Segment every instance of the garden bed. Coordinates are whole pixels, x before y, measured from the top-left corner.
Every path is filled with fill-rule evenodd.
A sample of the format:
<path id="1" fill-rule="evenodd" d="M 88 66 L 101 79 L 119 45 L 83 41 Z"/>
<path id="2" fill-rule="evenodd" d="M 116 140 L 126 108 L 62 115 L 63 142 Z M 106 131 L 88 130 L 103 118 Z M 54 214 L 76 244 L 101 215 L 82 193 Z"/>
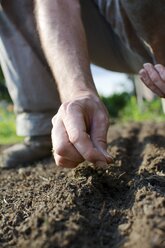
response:
<path id="1" fill-rule="evenodd" d="M 99 169 L 86 162 L 82 164 L 73 170 L 62 169 L 55 166 L 53 160 L 51 159 L 35 165 L 8 171 L 4 170 L 0 170 L 0 247 L 23 247 L 38 248 L 42 247 L 49 248 L 139 248 L 161 248 L 165 247 L 165 127 L 164 123 L 157 124 L 153 123 L 138 124 L 113 125 L 110 129 L 108 136 L 109 147 L 110 153 L 115 157 L 115 163 L 109 166 L 105 169 Z"/>

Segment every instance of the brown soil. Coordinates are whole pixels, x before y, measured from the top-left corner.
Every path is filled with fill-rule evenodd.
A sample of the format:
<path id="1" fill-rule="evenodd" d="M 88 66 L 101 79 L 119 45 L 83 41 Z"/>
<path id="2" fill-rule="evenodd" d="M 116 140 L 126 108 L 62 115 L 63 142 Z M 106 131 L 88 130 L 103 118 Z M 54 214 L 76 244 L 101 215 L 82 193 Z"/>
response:
<path id="1" fill-rule="evenodd" d="M 115 125 L 111 127 L 108 138 L 110 151 L 115 158 L 115 163 L 108 167 L 106 170 L 94 168 L 91 164 L 84 163 L 74 170 L 63 170 L 54 166 L 53 160 L 37 164 L 36 166 L 7 171 L 0 171 L 0 247 L 57 248 L 139 248 L 165 248 L 165 124 L 144 123 L 146 124 L 132 124 L 119 126 Z"/>

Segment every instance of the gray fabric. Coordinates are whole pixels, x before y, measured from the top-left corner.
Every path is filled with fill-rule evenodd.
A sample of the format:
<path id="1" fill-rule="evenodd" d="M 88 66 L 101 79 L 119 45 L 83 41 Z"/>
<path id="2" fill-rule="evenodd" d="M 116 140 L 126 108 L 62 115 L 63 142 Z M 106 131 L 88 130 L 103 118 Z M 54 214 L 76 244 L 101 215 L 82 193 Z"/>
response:
<path id="1" fill-rule="evenodd" d="M 56 86 L 42 51 L 36 30 L 36 27 L 33 14 L 33 0 L 3 0 L 0 5 L 0 61 L 5 77 L 8 89 L 13 101 L 17 117 L 17 134 L 25 136 L 50 134 L 51 129 L 51 117 L 57 112 L 60 102 Z M 110 15 L 112 11 L 108 12 L 107 7 L 111 1 L 99 1 L 102 7 L 99 8 L 93 0 L 81 0 L 82 10 L 82 17 L 86 32 L 90 56 L 92 61 L 96 64 L 108 69 L 118 71 L 136 73 L 141 67 L 144 62 L 146 62 L 146 58 L 140 56 L 129 48 L 126 45 L 114 31 L 108 18 L 107 13 Z M 105 7 L 103 9 L 103 2 Z"/>
<path id="2" fill-rule="evenodd" d="M 135 51 L 129 48 L 126 44 L 120 37 L 113 29 L 111 22 L 107 20 L 106 16 L 107 12 L 110 14 L 107 3 L 110 1 L 100 1 L 100 4 L 104 2 L 104 6 L 102 5 L 98 6 L 94 0 L 81 0 L 82 8 L 82 17 L 86 32 L 89 49 L 90 57 L 93 63 L 100 66 L 110 70 L 121 72 L 132 73 L 137 73 L 142 66 L 146 62 L 152 61 L 151 55 L 145 52 L 145 56 L 141 56 Z"/>
<path id="3" fill-rule="evenodd" d="M 149 61 L 153 60 L 153 55 L 142 39 L 138 36 L 128 16 L 124 8 L 123 9 L 122 1 L 120 0 L 94 0 L 100 11 L 100 12 L 105 18 L 108 23 L 110 23 L 114 31 L 120 39 L 122 43 L 124 43 L 127 48 L 139 56 L 143 57 L 144 60 Z"/>
<path id="4" fill-rule="evenodd" d="M 14 103 L 15 110 L 17 117 L 17 134 L 22 136 L 43 135 L 50 133 L 52 125 L 51 123 L 51 119 L 58 110 L 60 103 L 55 83 L 41 50 L 38 38 L 36 36 L 35 26 L 30 13 L 26 16 L 26 21 L 24 16 L 19 16 L 20 19 L 18 20 L 13 6 L 13 12 L 9 13 L 7 8 L 4 4 L 4 10 L 0 9 L 0 61 L 5 77 L 8 89 Z M 24 13 L 26 7 L 28 10 L 31 6 L 31 2 L 28 6 L 28 1 L 22 1 L 20 7 L 19 14 Z M 22 21 L 21 25 L 17 22 Z M 17 3 L 21 1 L 13 1 Z M 22 33 L 22 29 L 26 34 Z M 12 9 L 12 2 L 11 7 Z"/>

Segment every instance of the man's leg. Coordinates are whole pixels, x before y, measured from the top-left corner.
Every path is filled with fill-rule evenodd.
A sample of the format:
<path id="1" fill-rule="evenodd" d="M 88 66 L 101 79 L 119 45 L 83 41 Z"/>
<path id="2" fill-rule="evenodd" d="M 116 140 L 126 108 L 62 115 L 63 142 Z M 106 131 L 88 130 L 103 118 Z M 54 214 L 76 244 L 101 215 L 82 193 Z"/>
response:
<path id="1" fill-rule="evenodd" d="M 33 8 L 32 1 L 26 0 L 22 1 L 18 0 L 13 1 L 5 0 L 2 4 L 0 11 L 0 61 L 5 77 L 8 89 L 14 103 L 14 106 L 17 118 L 17 135 L 28 136 L 28 139 L 26 139 L 25 144 L 12 147 L 5 154 L 8 158 L 3 158 L 10 166 L 14 166 L 18 163 L 31 162 L 51 154 L 51 142 L 50 138 L 51 126 L 51 119 L 58 109 L 60 104 L 59 98 L 55 83 L 49 69 L 42 52 L 36 30 L 33 14 Z M 41 149 L 42 147 L 46 149 Z"/>

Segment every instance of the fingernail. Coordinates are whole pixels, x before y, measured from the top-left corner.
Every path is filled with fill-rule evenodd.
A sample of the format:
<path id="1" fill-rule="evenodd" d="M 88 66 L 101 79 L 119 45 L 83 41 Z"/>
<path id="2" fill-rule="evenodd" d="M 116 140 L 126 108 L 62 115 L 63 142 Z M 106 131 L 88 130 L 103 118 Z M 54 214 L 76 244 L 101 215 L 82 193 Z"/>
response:
<path id="1" fill-rule="evenodd" d="M 107 168 L 108 164 L 106 162 L 102 161 L 98 161 L 95 163 L 96 167 L 103 168 L 103 169 Z"/>
<path id="2" fill-rule="evenodd" d="M 146 63 L 142 66 L 147 67 L 152 67 L 152 64 L 148 63 Z"/>

